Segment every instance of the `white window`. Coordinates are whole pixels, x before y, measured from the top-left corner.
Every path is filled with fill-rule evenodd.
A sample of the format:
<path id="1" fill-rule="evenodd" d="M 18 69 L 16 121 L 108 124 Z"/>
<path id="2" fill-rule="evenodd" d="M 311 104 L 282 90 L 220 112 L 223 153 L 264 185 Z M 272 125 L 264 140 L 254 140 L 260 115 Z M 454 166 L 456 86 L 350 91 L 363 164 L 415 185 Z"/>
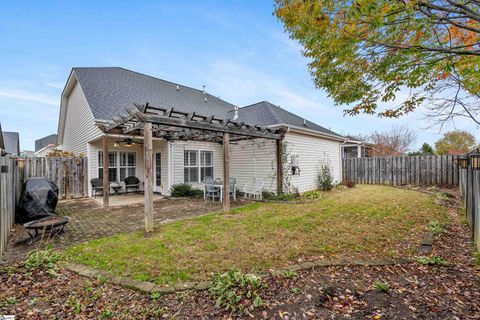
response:
<path id="1" fill-rule="evenodd" d="M 185 150 L 184 153 L 184 183 L 191 183 L 202 182 L 207 177 L 213 177 L 214 172 L 213 169 L 213 151 Z"/>
<path id="2" fill-rule="evenodd" d="M 199 182 L 199 172 L 198 155 L 198 151 L 196 150 L 185 150 L 184 153 L 184 182 L 187 183 L 192 183 Z"/>
<path id="3" fill-rule="evenodd" d="M 120 181 L 122 181 L 127 177 L 132 176 L 136 176 L 136 153 L 134 152 L 121 152 L 119 153 L 120 159 L 120 164 L 119 168 L 120 172 Z"/>
<path id="4" fill-rule="evenodd" d="M 109 154 L 109 182 L 119 182 L 123 181 L 126 177 L 131 176 L 136 176 L 136 152 L 122 152 L 110 151 Z M 103 179 L 103 151 L 98 151 L 98 177 Z"/>
<path id="5" fill-rule="evenodd" d="M 200 173 L 201 171 L 200 178 L 203 182 L 206 177 L 210 177 L 213 178 L 213 152 L 211 151 L 200 151 Z"/>
<path id="6" fill-rule="evenodd" d="M 117 153 L 115 152 L 109 152 L 108 157 L 109 155 L 109 182 L 116 182 L 117 180 Z M 99 178 L 103 178 L 103 151 L 99 151 L 98 154 L 98 176 Z"/>

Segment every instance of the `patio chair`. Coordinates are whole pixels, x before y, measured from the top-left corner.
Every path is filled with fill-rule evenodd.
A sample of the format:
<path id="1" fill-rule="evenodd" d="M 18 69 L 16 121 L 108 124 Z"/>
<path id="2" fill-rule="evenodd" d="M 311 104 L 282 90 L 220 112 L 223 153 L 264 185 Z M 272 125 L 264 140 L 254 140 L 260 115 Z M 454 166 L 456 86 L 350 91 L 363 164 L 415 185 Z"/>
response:
<path id="1" fill-rule="evenodd" d="M 132 189 L 136 190 L 133 192 L 138 192 L 140 187 L 140 181 L 137 177 L 133 176 L 129 176 L 124 179 L 125 187 L 125 196 L 127 195 L 128 191 L 128 189 Z"/>
<path id="2" fill-rule="evenodd" d="M 244 185 L 244 194 L 246 198 L 251 198 L 257 200 L 262 200 L 262 193 L 264 185 L 264 181 L 256 178 L 254 178 L 248 182 Z"/>
<path id="3" fill-rule="evenodd" d="M 214 202 L 216 197 L 218 197 L 220 201 L 221 200 L 220 197 L 220 189 L 219 187 L 214 185 L 213 179 L 209 178 L 206 178 L 205 181 L 204 199 L 207 200 L 211 197 L 213 202 Z"/>
<path id="4" fill-rule="evenodd" d="M 203 182 L 204 186 L 203 190 L 204 200 L 206 200 L 206 185 L 209 184 L 213 185 L 214 183 L 214 181 L 212 177 L 207 176 L 207 177 L 204 178 Z"/>
<path id="5" fill-rule="evenodd" d="M 103 194 L 103 179 L 99 178 L 94 178 L 90 180 L 90 181 L 92 189 L 92 194 L 94 198 L 97 196 L 97 192 L 100 191 L 102 196 Z"/>
<path id="6" fill-rule="evenodd" d="M 236 201 L 236 179 L 232 177 L 230 177 L 229 182 L 229 195 L 232 196 L 234 201 Z"/>

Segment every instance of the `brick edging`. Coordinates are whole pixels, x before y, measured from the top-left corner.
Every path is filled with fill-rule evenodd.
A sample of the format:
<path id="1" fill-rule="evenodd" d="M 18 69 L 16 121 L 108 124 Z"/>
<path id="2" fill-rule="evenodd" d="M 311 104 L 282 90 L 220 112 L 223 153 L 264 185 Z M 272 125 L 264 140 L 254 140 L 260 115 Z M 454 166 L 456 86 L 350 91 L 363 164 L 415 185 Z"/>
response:
<path id="1" fill-rule="evenodd" d="M 68 270 L 82 276 L 95 279 L 103 278 L 105 282 L 123 287 L 140 291 L 146 293 L 150 293 L 157 292 L 161 294 L 169 294 L 186 290 L 208 290 L 211 286 L 213 281 L 186 282 L 182 282 L 174 284 L 160 286 L 154 283 L 146 281 L 141 281 L 126 277 L 114 276 L 105 271 L 99 270 L 80 264 L 69 263 L 64 266 Z M 381 266 L 401 264 L 408 264 L 414 260 L 403 258 L 398 259 L 385 259 L 355 260 L 351 261 L 345 260 L 322 260 L 293 265 L 284 269 L 279 269 L 269 272 L 259 273 L 255 274 L 260 277 L 277 276 L 284 274 L 288 271 L 295 271 L 310 270 L 319 267 L 342 266 Z"/>

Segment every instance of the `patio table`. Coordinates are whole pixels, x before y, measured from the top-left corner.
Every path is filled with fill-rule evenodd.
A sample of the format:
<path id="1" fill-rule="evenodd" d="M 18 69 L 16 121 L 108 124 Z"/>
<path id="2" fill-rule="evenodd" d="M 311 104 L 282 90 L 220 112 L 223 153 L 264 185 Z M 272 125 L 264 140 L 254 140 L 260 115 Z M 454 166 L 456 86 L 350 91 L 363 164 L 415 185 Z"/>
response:
<path id="1" fill-rule="evenodd" d="M 113 195 L 118 195 L 118 193 L 122 188 L 121 184 L 117 182 L 112 182 L 111 184 L 110 182 L 110 187 L 112 188 L 114 192 Z"/>
<path id="2" fill-rule="evenodd" d="M 223 203 L 223 182 L 221 181 L 215 180 L 213 184 L 213 186 L 220 189 L 220 202 Z M 203 183 L 204 188 L 203 186 L 204 200 L 206 196 L 206 185 L 207 184 Z"/>

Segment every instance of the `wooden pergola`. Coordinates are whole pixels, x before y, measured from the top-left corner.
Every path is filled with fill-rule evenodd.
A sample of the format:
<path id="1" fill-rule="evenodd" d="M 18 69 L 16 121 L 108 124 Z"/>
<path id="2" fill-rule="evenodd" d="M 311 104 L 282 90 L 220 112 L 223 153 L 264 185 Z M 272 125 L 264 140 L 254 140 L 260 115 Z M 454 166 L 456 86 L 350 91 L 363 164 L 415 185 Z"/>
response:
<path id="1" fill-rule="evenodd" d="M 229 182 L 230 178 L 229 169 L 229 142 L 257 139 L 259 138 L 276 140 L 277 184 L 277 193 L 283 193 L 283 187 L 282 142 L 285 130 L 281 128 L 272 128 L 248 124 L 242 121 L 236 121 L 229 119 L 221 119 L 214 116 L 207 116 L 196 114 L 195 112 L 187 113 L 169 108 L 156 107 L 146 104 L 135 104 L 124 113 L 106 122 L 96 124 L 104 132 L 103 141 L 103 205 L 109 207 L 109 190 L 108 149 L 109 135 L 141 136 L 144 140 L 144 166 L 145 170 L 144 185 L 145 209 L 145 230 L 149 232 L 153 231 L 153 137 L 162 138 L 168 141 L 174 140 L 215 142 L 223 144 L 223 158 L 224 162 L 223 169 L 223 208 L 225 212 L 230 210 Z"/>

